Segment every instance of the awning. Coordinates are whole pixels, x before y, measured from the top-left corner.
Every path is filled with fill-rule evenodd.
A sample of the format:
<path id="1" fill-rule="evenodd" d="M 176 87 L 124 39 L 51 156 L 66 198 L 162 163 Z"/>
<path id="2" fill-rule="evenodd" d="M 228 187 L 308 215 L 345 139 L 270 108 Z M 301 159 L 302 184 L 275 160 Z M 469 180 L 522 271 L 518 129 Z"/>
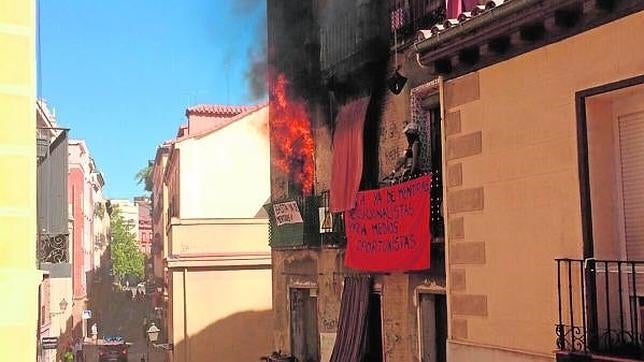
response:
<path id="1" fill-rule="evenodd" d="M 340 212 L 351 209 L 355 206 L 356 197 L 362 176 L 363 158 L 363 132 L 366 112 L 370 97 L 365 97 L 349 103 L 341 107 L 336 118 L 336 125 L 333 140 L 333 147 L 330 194 L 330 212 Z"/>

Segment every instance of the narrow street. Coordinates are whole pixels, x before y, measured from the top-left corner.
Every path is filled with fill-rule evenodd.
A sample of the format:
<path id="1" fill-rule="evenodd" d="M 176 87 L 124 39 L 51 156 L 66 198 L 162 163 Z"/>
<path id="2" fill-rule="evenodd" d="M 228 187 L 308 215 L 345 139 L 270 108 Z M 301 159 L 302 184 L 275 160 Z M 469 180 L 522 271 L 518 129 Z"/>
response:
<path id="1" fill-rule="evenodd" d="M 149 298 L 145 297 L 133 301 L 129 290 L 122 290 L 114 283 L 107 272 L 103 272 L 100 278 L 93 284 L 93 292 L 90 296 L 90 308 L 93 312 L 93 317 L 88 324 L 88 331 L 93 323 L 97 323 L 98 335 L 99 339 L 109 336 L 121 336 L 129 344 L 128 353 L 128 361 L 140 362 L 145 355 L 147 361 L 160 362 L 165 361 L 165 351 L 150 345 L 149 352 L 150 359 L 147 359 L 148 349 L 143 323 L 145 317 L 150 318 L 151 308 Z M 98 347 L 89 342 L 85 344 L 86 361 L 91 362 L 98 361 Z M 161 336 L 165 335 L 163 330 Z"/>

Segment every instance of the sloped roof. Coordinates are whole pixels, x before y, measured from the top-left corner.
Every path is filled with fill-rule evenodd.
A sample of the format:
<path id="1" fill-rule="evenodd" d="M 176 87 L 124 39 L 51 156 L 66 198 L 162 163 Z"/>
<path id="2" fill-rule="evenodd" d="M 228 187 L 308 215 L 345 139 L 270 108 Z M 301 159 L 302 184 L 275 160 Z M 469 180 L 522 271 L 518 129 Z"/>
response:
<path id="1" fill-rule="evenodd" d="M 257 106 L 235 105 L 207 104 L 199 104 L 194 106 L 193 106 L 186 109 L 186 116 L 195 115 L 200 115 L 220 117 L 232 117 L 247 111 Z"/>
<path id="2" fill-rule="evenodd" d="M 229 125 L 245 117 L 250 114 L 268 106 L 267 102 L 255 105 L 249 106 L 239 106 L 245 110 L 235 115 L 228 118 L 221 119 L 216 122 L 213 122 L 208 128 L 192 134 L 186 133 L 182 136 L 177 137 L 176 141 L 181 141 L 190 138 L 200 137 L 212 133 Z M 211 115 L 214 117 L 219 117 L 221 116 L 215 115 Z"/>

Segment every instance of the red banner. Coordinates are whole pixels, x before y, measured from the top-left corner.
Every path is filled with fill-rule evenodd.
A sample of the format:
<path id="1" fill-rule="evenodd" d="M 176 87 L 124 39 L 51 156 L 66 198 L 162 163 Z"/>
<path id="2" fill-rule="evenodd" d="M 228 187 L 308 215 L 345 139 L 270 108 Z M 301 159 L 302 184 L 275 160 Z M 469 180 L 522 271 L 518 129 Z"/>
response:
<path id="1" fill-rule="evenodd" d="M 393 186 L 374 190 L 359 192 L 355 208 L 345 213 L 345 226 L 348 242 L 345 258 L 345 265 L 354 269 L 368 271 L 403 271 L 428 269 L 430 265 L 430 246 L 431 236 L 429 226 L 431 175 L 427 175 Z"/>

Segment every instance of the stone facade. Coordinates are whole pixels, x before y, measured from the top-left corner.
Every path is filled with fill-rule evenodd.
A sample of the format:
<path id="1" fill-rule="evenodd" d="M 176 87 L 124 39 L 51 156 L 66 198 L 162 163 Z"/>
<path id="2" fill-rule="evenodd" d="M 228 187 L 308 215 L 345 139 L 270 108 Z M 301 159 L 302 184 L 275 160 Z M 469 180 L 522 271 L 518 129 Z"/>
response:
<path id="1" fill-rule="evenodd" d="M 291 351 L 289 304 L 289 288 L 309 288 L 315 290 L 317 297 L 317 329 L 321 336 L 334 338 L 337 331 L 341 296 L 344 277 L 356 272 L 346 268 L 344 264 L 344 249 L 323 248 L 319 249 L 273 250 L 272 254 L 273 270 L 273 315 L 275 348 L 287 352 Z M 382 302 L 383 350 L 386 360 L 407 361 L 418 361 L 418 333 L 416 300 L 418 291 L 422 290 L 439 294 L 444 293 L 445 281 L 442 276 L 429 273 L 406 273 L 374 274 L 374 289 L 381 294 Z M 330 356 L 333 345 L 325 343 L 321 340 L 321 357 Z"/>

